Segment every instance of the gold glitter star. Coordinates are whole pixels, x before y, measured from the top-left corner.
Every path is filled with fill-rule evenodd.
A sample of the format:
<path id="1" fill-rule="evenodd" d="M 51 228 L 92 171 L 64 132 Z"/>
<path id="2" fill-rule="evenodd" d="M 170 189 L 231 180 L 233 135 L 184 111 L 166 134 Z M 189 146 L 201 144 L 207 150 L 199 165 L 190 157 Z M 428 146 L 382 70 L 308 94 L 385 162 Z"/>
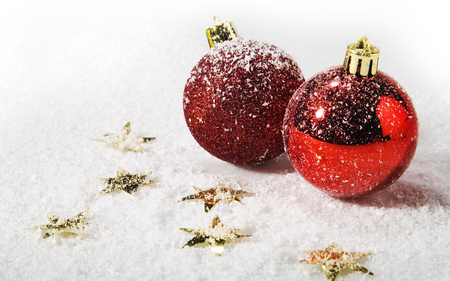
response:
<path id="1" fill-rule="evenodd" d="M 321 264 L 323 268 L 328 279 L 334 281 L 339 273 L 341 269 L 347 268 L 355 271 L 359 271 L 372 275 L 374 274 L 354 260 L 365 257 L 373 253 L 371 252 L 343 252 L 339 246 L 335 243 L 333 243 L 324 250 L 304 251 L 311 256 L 311 258 L 300 261 L 300 263 L 315 264 Z"/>
<path id="2" fill-rule="evenodd" d="M 117 149 L 127 151 L 141 151 L 145 149 L 142 146 L 142 144 L 150 141 L 156 138 L 152 137 L 138 137 L 133 134 L 131 130 L 130 122 L 128 122 L 118 134 L 105 133 L 99 138 L 94 140 L 105 143 Z"/>
<path id="3" fill-rule="evenodd" d="M 219 184 L 217 187 L 211 188 L 202 189 L 194 187 L 194 188 L 198 193 L 185 197 L 178 201 L 179 202 L 196 199 L 203 199 L 205 203 L 205 212 L 209 212 L 210 209 L 217 203 L 222 200 L 226 200 L 230 202 L 236 201 L 243 204 L 239 199 L 247 195 L 251 195 L 253 194 L 246 191 L 240 190 L 234 190 L 228 185 L 223 184 Z"/>
<path id="4" fill-rule="evenodd" d="M 141 173 L 132 175 L 123 169 L 119 167 L 116 178 L 103 178 L 99 179 L 108 185 L 99 193 L 102 194 L 124 191 L 130 194 L 136 192 L 139 187 L 144 185 L 148 185 L 156 181 L 151 180 L 146 178 L 151 174 L 151 172 L 147 173 Z"/>
<path id="5" fill-rule="evenodd" d="M 179 229 L 190 233 L 194 233 L 196 236 L 187 242 L 182 248 L 186 246 L 190 247 L 201 243 L 208 242 L 216 256 L 221 256 L 224 250 L 224 246 L 227 240 L 232 240 L 235 238 L 247 237 L 251 237 L 251 235 L 244 235 L 236 233 L 243 228 L 225 228 L 217 215 L 213 218 L 212 224 L 208 228 L 204 229 L 193 229 L 181 228 Z"/>
<path id="6" fill-rule="evenodd" d="M 46 214 L 47 218 L 50 222 L 50 224 L 43 225 L 34 227 L 29 229 L 32 230 L 41 229 L 43 236 L 43 240 L 55 234 L 76 234 L 74 235 L 81 234 L 85 234 L 85 227 L 89 225 L 89 224 L 85 222 L 89 209 L 87 207 L 84 211 L 73 217 L 68 219 L 62 219 L 59 217 L 50 213 Z"/>

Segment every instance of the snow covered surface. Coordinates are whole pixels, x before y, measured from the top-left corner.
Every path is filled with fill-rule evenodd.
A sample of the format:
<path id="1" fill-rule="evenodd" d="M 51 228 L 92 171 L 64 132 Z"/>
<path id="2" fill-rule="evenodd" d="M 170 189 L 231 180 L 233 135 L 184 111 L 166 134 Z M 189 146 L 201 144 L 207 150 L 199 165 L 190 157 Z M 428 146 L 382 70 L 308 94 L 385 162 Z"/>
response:
<path id="1" fill-rule="evenodd" d="M 313 1 L 306 3 L 279 1 L 272 3 L 229 1 L 225 4 L 207 1 L 151 3 L 144 1 L 77 1 L 73 3 L 58 1 L 0 3 L 0 164 L 0 280 L 9 280 L 247 280 L 327 280 L 320 266 L 299 264 L 306 250 L 324 249 L 336 241 L 344 251 L 375 252 L 358 261 L 376 275 L 370 276 L 357 272 L 343 271 L 336 280 L 445 280 L 450 266 L 450 192 L 449 187 L 450 149 L 450 115 L 449 58 L 444 55 L 450 42 L 446 30 L 450 25 L 444 2 L 379 1 L 354 4 L 350 1 Z M 392 186 L 372 196 L 354 200 L 341 200 L 330 197 L 306 182 L 295 172 L 285 154 L 261 166 L 243 168 L 220 161 L 203 150 L 190 135 L 182 112 L 182 92 L 191 69 L 209 48 L 203 30 L 211 24 L 213 15 L 233 20 L 240 34 L 269 42 L 283 49 L 297 61 L 306 78 L 329 66 L 342 63 L 347 45 L 366 35 L 381 51 L 379 68 L 393 77 L 406 89 L 413 100 L 420 122 L 419 144 L 415 157 L 406 173 Z M 178 228 L 207 228 L 216 214 L 226 227 L 248 227 L 242 230 L 254 237 L 236 239 L 232 244 L 226 244 L 222 258 L 215 256 L 209 246 L 180 249 L 193 235 Z M 74 238 L 43 239 L 39 231 L 27 228 L 47 223 L 46 212 L 68 219 L 83 211 L 89 206 L 87 235 Z M 253 197 L 242 198 L 244 204 L 220 202 L 207 214 L 201 201 L 176 202 L 193 192 L 192 185 L 201 188 L 213 187 L 220 183 L 254 193 Z M 133 174 L 150 172 L 157 183 L 140 189 L 132 196 L 126 193 L 97 195 L 105 187 L 94 179 L 114 177 L 119 166 Z M 157 138 L 145 145 L 149 150 L 141 152 L 121 152 L 91 140 L 106 132 L 119 132 L 129 120 L 134 135 Z"/>

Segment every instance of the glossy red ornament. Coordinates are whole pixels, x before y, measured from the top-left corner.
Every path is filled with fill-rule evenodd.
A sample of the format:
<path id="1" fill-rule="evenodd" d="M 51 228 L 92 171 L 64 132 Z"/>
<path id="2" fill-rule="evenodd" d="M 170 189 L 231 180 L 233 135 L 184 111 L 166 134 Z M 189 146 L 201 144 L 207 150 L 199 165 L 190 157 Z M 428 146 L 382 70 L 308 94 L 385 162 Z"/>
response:
<path id="1" fill-rule="evenodd" d="M 396 81 L 384 73 L 372 69 L 377 66 L 378 56 L 375 63 L 371 61 L 368 76 L 359 75 L 364 66 L 362 61 L 356 62 L 357 68 L 350 63 L 348 67 L 336 66 L 317 74 L 305 82 L 296 92 L 290 102 L 284 120 L 283 130 L 285 149 L 295 169 L 311 184 L 333 196 L 340 197 L 356 197 L 366 195 L 384 189 L 398 179 L 408 167 L 414 155 L 418 137 L 418 126 L 417 117 L 412 103 L 407 94 Z M 353 66 L 356 73 L 349 73 Z M 365 44 L 358 42 L 363 49 Z M 373 76 L 370 71 L 377 72 Z"/>
<path id="2" fill-rule="evenodd" d="M 185 119 L 192 135 L 201 146 L 211 154 L 220 159 L 234 164 L 249 165 L 260 164 L 277 156 L 284 151 L 282 136 L 282 125 L 285 110 L 292 95 L 305 80 L 300 69 L 294 60 L 286 53 L 273 45 L 255 40 L 240 38 L 214 45 L 193 69 L 184 89 L 183 104 Z"/>

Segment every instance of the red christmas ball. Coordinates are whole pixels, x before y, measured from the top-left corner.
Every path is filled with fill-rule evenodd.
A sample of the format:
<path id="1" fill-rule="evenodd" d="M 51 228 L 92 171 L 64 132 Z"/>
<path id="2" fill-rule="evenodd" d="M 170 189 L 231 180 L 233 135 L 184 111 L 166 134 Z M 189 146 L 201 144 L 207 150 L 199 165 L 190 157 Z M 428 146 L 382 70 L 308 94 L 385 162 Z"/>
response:
<path id="1" fill-rule="evenodd" d="M 294 60 L 286 53 L 280 49 L 270 44 L 248 39 L 238 38 L 231 41 L 226 41 L 214 47 L 205 55 L 201 59 L 193 69 L 184 89 L 183 105 L 186 122 L 193 137 L 204 149 L 217 158 L 234 164 L 249 165 L 260 164 L 277 156 L 283 152 L 282 127 L 284 113 L 291 97 L 301 84 L 305 81 L 300 69 Z"/>
<path id="2" fill-rule="evenodd" d="M 317 74 L 305 82 L 293 96 L 286 111 L 283 128 L 285 149 L 293 166 L 311 184 L 333 196 L 340 197 L 358 197 L 382 190 L 397 180 L 406 170 L 414 155 L 418 138 L 418 121 L 413 105 L 407 94 L 396 81 L 381 71 L 377 71 L 375 75 L 362 76 L 358 73 L 363 67 L 360 61 L 354 74 L 342 66 L 336 66 Z"/>

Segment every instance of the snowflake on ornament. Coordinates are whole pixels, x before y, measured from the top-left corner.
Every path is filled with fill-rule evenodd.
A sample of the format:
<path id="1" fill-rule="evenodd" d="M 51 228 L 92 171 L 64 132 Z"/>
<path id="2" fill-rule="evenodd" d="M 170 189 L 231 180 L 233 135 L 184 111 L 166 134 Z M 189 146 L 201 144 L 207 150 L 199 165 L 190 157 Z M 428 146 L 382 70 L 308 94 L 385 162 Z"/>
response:
<path id="1" fill-rule="evenodd" d="M 138 137 L 133 134 L 131 130 L 130 122 L 128 122 L 122 129 L 119 133 L 115 134 L 109 133 L 105 133 L 100 137 L 93 140 L 105 143 L 107 145 L 111 146 L 116 149 L 126 151 L 142 151 L 146 149 L 141 145 L 155 139 L 154 137 Z"/>
<path id="2" fill-rule="evenodd" d="M 371 252 L 343 252 L 337 243 L 333 243 L 324 250 L 304 251 L 311 256 L 311 258 L 300 261 L 300 263 L 313 264 L 320 264 L 324 270 L 328 280 L 334 281 L 337 277 L 340 271 L 345 268 L 350 269 L 355 271 L 359 271 L 370 275 L 374 274 L 365 268 L 357 262 L 356 263 L 355 259 L 363 258 L 373 253 Z"/>
<path id="3" fill-rule="evenodd" d="M 208 228 L 202 229 L 194 229 L 180 228 L 180 230 L 191 233 L 195 234 L 196 236 L 187 242 L 182 248 L 182 249 L 186 246 L 192 247 L 192 246 L 206 242 L 212 247 L 212 251 L 215 252 L 216 256 L 221 256 L 224 250 L 224 246 L 227 240 L 233 240 L 234 238 L 251 237 L 251 235 L 245 235 L 237 233 L 243 228 L 228 228 L 224 226 L 217 215 L 213 219 L 212 223 Z"/>
<path id="4" fill-rule="evenodd" d="M 62 219 L 59 217 L 50 213 L 46 214 L 48 220 L 49 220 L 50 224 L 41 225 L 30 228 L 32 230 L 40 229 L 43 235 L 43 239 L 45 239 L 56 234 L 59 236 L 68 236 L 72 235 L 85 234 L 85 227 L 89 225 L 89 224 L 85 222 L 89 209 L 87 207 L 84 211 L 71 218 L 67 219 Z"/>
<path id="5" fill-rule="evenodd" d="M 240 190 L 235 190 L 230 187 L 230 185 L 220 184 L 215 187 L 211 188 L 201 189 L 196 187 L 192 187 L 198 192 L 196 194 L 190 195 L 179 200 L 178 202 L 187 201 L 185 200 L 203 199 L 205 203 L 204 208 L 205 206 L 205 212 L 209 212 L 213 208 L 215 204 L 222 200 L 226 200 L 230 202 L 236 201 L 243 204 L 239 199 L 245 196 L 254 195 L 246 191 Z"/>

